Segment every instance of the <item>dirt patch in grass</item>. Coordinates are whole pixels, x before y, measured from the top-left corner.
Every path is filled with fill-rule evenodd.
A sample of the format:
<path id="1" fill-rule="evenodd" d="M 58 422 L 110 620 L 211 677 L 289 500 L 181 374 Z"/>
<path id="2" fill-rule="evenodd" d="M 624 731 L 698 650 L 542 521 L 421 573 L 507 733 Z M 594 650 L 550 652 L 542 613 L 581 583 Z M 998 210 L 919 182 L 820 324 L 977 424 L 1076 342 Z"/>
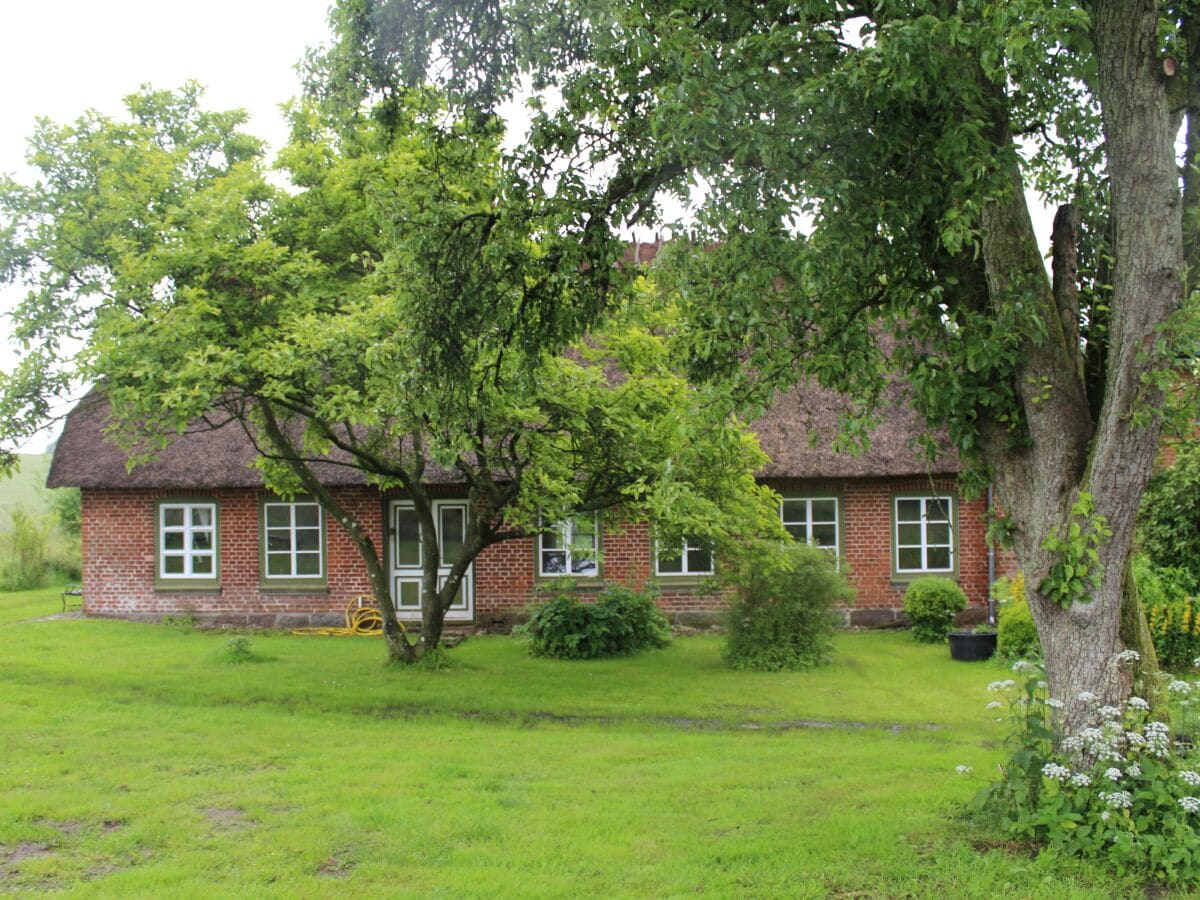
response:
<path id="1" fill-rule="evenodd" d="M 28 859 L 42 857 L 51 855 L 54 851 L 51 845 L 43 843 L 26 841 L 18 844 L 14 847 L 9 847 L 5 845 L 0 845 L 0 857 L 6 863 L 12 864 L 21 862 Z"/>
<path id="2" fill-rule="evenodd" d="M 237 830 L 255 827 L 257 822 L 240 809 L 229 807 L 207 807 L 202 810 L 207 820 L 215 827 L 220 830 Z"/>
<path id="3" fill-rule="evenodd" d="M 331 878 L 344 878 L 349 876 L 356 864 L 349 853 L 339 851 L 331 855 L 317 867 L 317 874 Z"/>

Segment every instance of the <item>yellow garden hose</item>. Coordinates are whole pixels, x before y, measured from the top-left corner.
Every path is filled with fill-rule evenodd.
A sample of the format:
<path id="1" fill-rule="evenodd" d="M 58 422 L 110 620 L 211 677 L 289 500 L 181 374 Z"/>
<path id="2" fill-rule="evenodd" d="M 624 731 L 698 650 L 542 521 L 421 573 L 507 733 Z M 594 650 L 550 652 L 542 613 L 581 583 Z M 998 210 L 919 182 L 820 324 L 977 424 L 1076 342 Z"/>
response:
<path id="1" fill-rule="evenodd" d="M 348 602 L 345 611 L 345 627 L 323 626 L 304 627 L 293 629 L 291 633 L 299 635 L 324 635 L 343 636 L 378 635 L 382 634 L 383 616 L 373 597 L 369 595 L 358 595 Z M 405 631 L 403 623 L 398 622 L 401 632 Z"/>

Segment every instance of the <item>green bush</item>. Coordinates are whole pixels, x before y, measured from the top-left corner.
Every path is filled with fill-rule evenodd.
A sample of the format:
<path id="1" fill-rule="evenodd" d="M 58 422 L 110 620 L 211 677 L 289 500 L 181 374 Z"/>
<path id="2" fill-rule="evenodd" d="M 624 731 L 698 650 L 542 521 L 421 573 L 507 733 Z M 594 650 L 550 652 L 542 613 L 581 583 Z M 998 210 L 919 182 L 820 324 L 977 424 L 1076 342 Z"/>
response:
<path id="1" fill-rule="evenodd" d="M 1041 657 L 1040 642 L 1028 603 L 1023 573 L 1010 578 L 1000 578 L 993 584 L 992 593 L 998 605 L 998 629 L 997 650 L 1001 655 L 1011 659 L 1036 659 Z"/>
<path id="2" fill-rule="evenodd" d="M 1153 476 L 1148 485 L 1142 500 L 1138 517 L 1139 544 L 1153 566 L 1158 569 L 1182 568 L 1188 573 L 1189 583 L 1188 593 L 1195 593 L 1200 587 L 1200 517 L 1195 513 L 1200 506 L 1200 444 L 1190 443 L 1181 447 L 1174 464 Z"/>
<path id="3" fill-rule="evenodd" d="M 1008 706 L 1011 728 L 1007 743 L 1014 749 L 1006 765 L 999 768 L 1002 779 L 980 791 L 975 806 L 1016 841 L 1042 843 L 1058 853 L 1092 859 L 1120 871 L 1186 888 L 1200 886 L 1200 800 L 1196 800 L 1197 762 L 1190 745 L 1174 740 L 1169 724 L 1156 720 L 1145 699 L 1131 697 L 1119 707 L 1103 705 L 1104 701 L 1090 694 L 1076 698 L 1087 710 L 1081 728 L 1064 736 L 1059 727 L 1061 702 L 1047 696 L 1044 670 L 1037 666 L 1020 661 L 1013 666 L 1022 676 L 992 683 L 988 688 L 1004 697 L 988 706 Z M 1175 682 L 1170 689 L 1190 695 L 1194 689 L 1186 682 Z M 1130 650 L 1113 659 L 1113 668 L 1131 662 Z"/>
<path id="4" fill-rule="evenodd" d="M 1140 554 L 1133 561 L 1134 580 L 1143 605 L 1149 632 L 1161 667 L 1167 671 L 1184 672 L 1191 668 L 1195 659 L 1200 656 L 1200 605 L 1193 589 L 1190 571 L 1180 567 L 1159 567 L 1147 556 Z"/>
<path id="5" fill-rule="evenodd" d="M 922 577 L 913 581 L 905 592 L 903 603 L 904 611 L 911 625 L 913 636 L 919 641 L 933 643 L 945 641 L 947 633 L 952 627 L 955 614 L 965 609 L 968 603 L 966 595 L 954 581 L 941 577 Z"/>
<path id="6" fill-rule="evenodd" d="M 45 523 L 35 519 L 23 510 L 18 508 L 11 511 L 11 528 L 0 536 L 0 588 L 6 591 L 16 591 L 37 588 L 44 583 L 47 573 L 47 551 L 50 529 Z"/>
<path id="7" fill-rule="evenodd" d="M 528 621 L 514 630 L 528 637 L 531 655 L 564 659 L 587 659 L 631 654 L 647 648 L 661 648 L 669 642 L 668 622 L 655 604 L 655 593 L 638 592 L 624 586 L 608 586 L 593 603 L 584 603 L 569 595 L 560 595 L 532 609 Z"/>
<path id="8" fill-rule="evenodd" d="M 832 636 L 840 621 L 835 606 L 854 602 L 854 591 L 844 574 L 837 570 L 836 561 L 825 549 L 794 543 L 764 549 L 753 555 L 736 577 L 737 593 L 726 615 L 727 638 L 724 654 L 727 663 L 735 669 L 765 671 L 813 667 L 827 660 L 832 650 Z"/>

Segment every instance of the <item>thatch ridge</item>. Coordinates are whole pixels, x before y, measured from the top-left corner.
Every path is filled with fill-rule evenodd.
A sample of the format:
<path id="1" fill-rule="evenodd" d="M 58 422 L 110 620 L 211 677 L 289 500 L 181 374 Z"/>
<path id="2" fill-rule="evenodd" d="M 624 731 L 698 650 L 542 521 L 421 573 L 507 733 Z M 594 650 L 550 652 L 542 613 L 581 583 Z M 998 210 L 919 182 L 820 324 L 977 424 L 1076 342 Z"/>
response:
<path id="1" fill-rule="evenodd" d="M 63 434 L 57 444 L 47 480 L 48 487 L 203 489 L 262 486 L 261 474 L 253 466 L 257 451 L 239 423 L 232 421 L 215 428 L 202 422 L 177 437 L 155 458 L 127 471 L 127 455 L 104 432 L 109 420 L 109 405 L 101 390 L 92 389 L 67 416 Z M 849 403 L 842 395 L 813 386 L 798 386 L 780 397 L 753 426 L 772 462 L 758 474 L 765 479 L 793 479 L 894 477 L 954 474 L 961 468 L 957 455 L 947 451 L 931 462 L 917 443 L 924 430 L 919 417 L 904 401 L 898 384 L 885 392 L 884 421 L 870 436 L 870 450 L 858 455 L 834 452 L 830 442 L 837 433 L 839 415 Z M 329 486 L 364 485 L 367 479 L 356 469 L 339 464 L 317 465 L 319 477 Z M 448 484 L 457 480 L 449 473 L 438 470 L 428 472 L 430 483 Z"/>

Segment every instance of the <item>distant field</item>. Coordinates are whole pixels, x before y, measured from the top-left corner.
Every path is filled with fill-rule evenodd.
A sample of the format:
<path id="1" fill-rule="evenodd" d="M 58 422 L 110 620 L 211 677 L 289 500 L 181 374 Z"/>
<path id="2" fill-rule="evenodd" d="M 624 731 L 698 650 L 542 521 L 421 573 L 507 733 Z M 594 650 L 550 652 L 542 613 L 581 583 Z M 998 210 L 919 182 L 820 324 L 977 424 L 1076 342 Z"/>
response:
<path id="1" fill-rule="evenodd" d="M 0 480 L 0 529 L 8 526 L 11 509 L 21 508 L 33 515 L 40 515 L 50 512 L 50 492 L 45 488 L 45 484 L 51 458 L 50 454 L 21 454 L 20 459 L 20 469 L 12 479 Z"/>

